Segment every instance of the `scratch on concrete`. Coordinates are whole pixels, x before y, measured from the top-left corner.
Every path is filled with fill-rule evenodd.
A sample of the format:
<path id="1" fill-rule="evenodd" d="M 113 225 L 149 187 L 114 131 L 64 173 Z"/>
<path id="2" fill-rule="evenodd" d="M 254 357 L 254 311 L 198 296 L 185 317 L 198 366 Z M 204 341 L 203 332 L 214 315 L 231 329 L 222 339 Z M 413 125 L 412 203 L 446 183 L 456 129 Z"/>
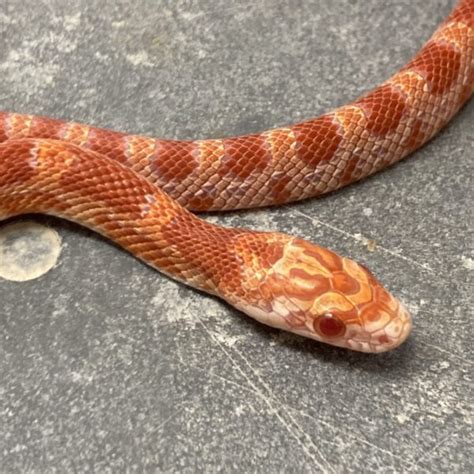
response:
<path id="1" fill-rule="evenodd" d="M 314 443 L 311 438 L 297 422 L 292 416 L 285 412 L 287 419 L 279 412 L 283 406 L 274 395 L 268 386 L 258 374 L 258 372 L 251 365 L 242 353 L 233 348 L 232 352 L 237 354 L 243 360 L 250 370 L 260 383 L 263 389 L 253 382 L 249 375 L 235 359 L 230 352 L 207 327 L 199 316 L 196 316 L 203 328 L 216 345 L 224 354 L 238 371 L 244 378 L 249 386 L 269 408 L 269 414 L 273 414 L 283 426 L 297 442 L 306 454 L 322 472 L 335 472 L 330 463 L 325 459 L 320 450 Z M 302 437 L 307 441 L 303 443 Z"/>
<path id="2" fill-rule="evenodd" d="M 357 434 L 350 430 L 345 429 L 344 434 L 351 438 L 360 443 L 368 446 L 373 449 L 388 455 L 393 458 L 398 460 L 403 463 L 408 463 L 407 459 L 395 454 L 391 451 L 383 448 L 365 439 L 362 434 Z M 285 405 L 286 409 L 293 411 L 302 416 L 310 419 L 316 423 L 324 426 L 336 434 L 340 429 L 335 429 L 333 425 L 320 418 L 317 418 L 303 411 L 297 410 L 291 406 Z"/>
<path id="3" fill-rule="evenodd" d="M 437 449 L 440 446 L 448 439 L 449 439 L 458 435 L 455 433 L 450 433 L 444 437 L 439 441 L 431 448 L 420 452 L 419 456 L 417 456 L 408 468 L 406 472 L 411 472 L 419 466 L 424 459 L 428 459 Z"/>
<path id="4" fill-rule="evenodd" d="M 324 226 L 341 234 L 351 239 L 356 241 L 361 242 L 365 245 L 368 245 L 372 239 L 370 239 L 360 234 L 353 234 L 337 227 L 333 225 L 322 221 L 314 217 L 308 215 L 300 211 L 295 210 L 296 213 L 313 222 L 317 225 Z M 439 275 L 439 273 L 433 269 L 428 265 L 424 263 L 421 263 L 398 252 L 394 251 L 382 246 L 378 242 L 375 249 L 376 249 L 402 260 L 427 272 L 434 275 Z"/>
<path id="5" fill-rule="evenodd" d="M 190 404 L 189 400 L 184 402 L 177 405 L 178 407 L 174 412 L 159 424 L 156 426 L 155 431 L 157 431 L 162 428 L 170 421 L 175 418 L 176 418 L 176 416 L 182 412 L 183 407 Z"/>
<path id="6" fill-rule="evenodd" d="M 286 411 L 290 411 L 297 415 L 307 418 L 319 425 L 322 425 L 332 432 L 336 434 L 341 431 L 341 427 L 335 428 L 334 424 L 328 422 L 321 418 L 318 418 L 308 413 L 284 403 L 280 402 L 278 399 L 274 398 L 275 402 L 278 403 L 279 407 Z M 388 455 L 404 464 L 409 463 L 407 459 L 398 455 L 387 449 L 385 449 L 363 438 L 362 433 L 356 433 L 347 429 L 343 430 L 345 436 L 349 437 L 357 442 L 365 445 L 375 450 Z M 260 397 L 261 394 L 250 387 L 244 387 L 234 381 L 213 372 L 208 375 L 210 375 L 240 389 L 243 389 L 251 393 L 256 396 Z"/>
<path id="7" fill-rule="evenodd" d="M 416 342 L 436 350 L 449 356 L 457 359 L 471 366 L 474 365 L 472 361 L 465 358 L 454 352 L 447 349 L 442 348 L 433 344 L 420 340 Z"/>
<path id="8" fill-rule="evenodd" d="M 240 11 L 241 10 L 246 11 L 258 9 L 264 5 L 265 1 L 261 1 L 260 3 L 252 2 L 244 5 L 240 5 L 209 10 L 202 11 L 193 16 L 193 18 L 204 16 L 211 16 L 216 13 L 223 14 L 230 14 L 236 11 Z"/>

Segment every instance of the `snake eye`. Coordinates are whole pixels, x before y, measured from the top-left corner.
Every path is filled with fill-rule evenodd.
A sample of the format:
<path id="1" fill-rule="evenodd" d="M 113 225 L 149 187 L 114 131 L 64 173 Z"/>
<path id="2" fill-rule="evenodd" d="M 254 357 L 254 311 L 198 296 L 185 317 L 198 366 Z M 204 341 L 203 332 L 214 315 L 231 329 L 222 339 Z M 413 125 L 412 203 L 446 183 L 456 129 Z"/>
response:
<path id="1" fill-rule="evenodd" d="M 322 336 L 330 338 L 338 337 L 342 336 L 345 332 L 346 328 L 344 323 L 336 316 L 331 313 L 325 313 L 325 314 L 318 316 L 315 320 L 313 324 L 315 331 Z"/>

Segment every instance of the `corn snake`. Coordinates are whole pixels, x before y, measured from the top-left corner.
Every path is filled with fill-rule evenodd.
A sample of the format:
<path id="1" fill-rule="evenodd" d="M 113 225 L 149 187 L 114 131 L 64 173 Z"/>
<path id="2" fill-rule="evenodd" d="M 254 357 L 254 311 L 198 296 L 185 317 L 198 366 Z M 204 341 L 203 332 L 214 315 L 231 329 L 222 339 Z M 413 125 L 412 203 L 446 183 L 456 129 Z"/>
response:
<path id="1" fill-rule="evenodd" d="M 464 0 L 459 4 L 422 49 L 402 70 L 366 96 L 320 117 L 289 127 L 241 137 L 187 142 L 155 139 L 129 135 L 41 117 L 6 113 L 0 114 L 0 176 L 0 218 L 30 212 L 50 213 L 81 223 L 109 237 L 146 262 L 174 278 L 218 296 L 264 323 L 336 345 L 369 352 L 380 352 L 397 346 L 407 337 L 411 326 L 410 317 L 402 305 L 385 290 L 365 268 L 318 246 L 282 234 L 250 232 L 242 229 L 222 229 L 199 220 L 176 203 L 192 210 L 211 210 L 256 207 L 298 200 L 328 192 L 367 176 L 399 160 L 429 140 L 456 112 L 471 95 L 473 87 L 473 2 Z"/>

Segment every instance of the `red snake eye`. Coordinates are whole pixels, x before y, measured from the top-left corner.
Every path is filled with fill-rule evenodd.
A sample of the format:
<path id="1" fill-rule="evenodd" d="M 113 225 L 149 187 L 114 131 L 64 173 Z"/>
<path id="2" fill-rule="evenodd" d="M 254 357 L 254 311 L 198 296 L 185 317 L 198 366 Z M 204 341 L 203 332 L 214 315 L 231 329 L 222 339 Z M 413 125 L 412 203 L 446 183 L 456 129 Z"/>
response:
<path id="1" fill-rule="evenodd" d="M 317 317 L 314 322 L 314 330 L 322 336 L 331 338 L 338 337 L 342 336 L 345 332 L 346 328 L 344 323 L 336 316 L 330 313 L 326 313 L 322 315 Z"/>

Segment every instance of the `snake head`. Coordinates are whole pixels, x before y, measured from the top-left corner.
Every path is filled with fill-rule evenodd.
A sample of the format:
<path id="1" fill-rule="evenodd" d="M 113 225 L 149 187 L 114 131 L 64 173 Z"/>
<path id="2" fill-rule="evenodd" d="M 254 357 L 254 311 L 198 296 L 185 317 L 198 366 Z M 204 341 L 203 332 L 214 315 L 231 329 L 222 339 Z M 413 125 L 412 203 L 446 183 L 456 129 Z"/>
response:
<path id="1" fill-rule="evenodd" d="M 386 290 L 365 267 L 349 259 L 341 257 L 329 250 L 300 239 L 291 238 L 282 234 L 265 234 L 272 237 L 265 244 L 266 251 L 262 253 L 262 247 L 254 244 L 253 248 L 259 250 L 246 258 L 246 269 L 243 278 L 247 302 L 231 301 L 240 309 L 254 318 L 266 324 L 333 345 L 363 352 L 383 352 L 397 347 L 408 337 L 412 325 L 410 315 L 403 305 Z"/>

